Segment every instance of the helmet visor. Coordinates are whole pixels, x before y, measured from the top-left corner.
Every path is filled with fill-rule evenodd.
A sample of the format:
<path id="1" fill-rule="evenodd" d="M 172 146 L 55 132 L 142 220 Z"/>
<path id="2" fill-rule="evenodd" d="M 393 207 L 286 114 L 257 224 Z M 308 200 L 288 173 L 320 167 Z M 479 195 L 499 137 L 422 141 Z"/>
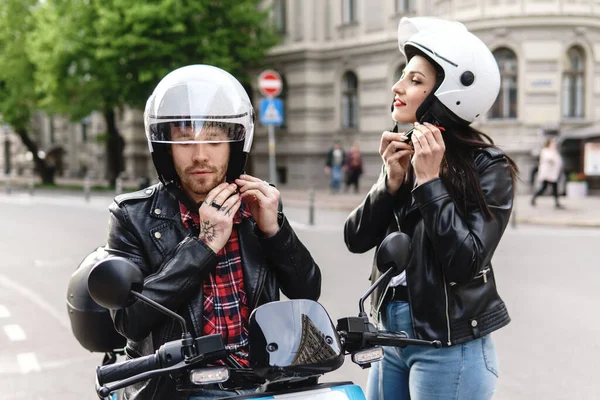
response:
<path id="1" fill-rule="evenodd" d="M 245 140 L 247 136 L 253 134 L 253 122 L 252 107 L 245 93 L 239 94 L 240 87 L 233 85 L 231 79 L 193 81 L 194 77 L 185 77 L 174 82 L 167 79 L 157 87 L 147 103 L 145 113 L 145 124 L 147 128 L 148 139 L 152 142 L 165 143 L 218 142 L 232 142 Z"/>
<path id="2" fill-rule="evenodd" d="M 150 128 L 151 141 L 157 143 L 167 143 L 190 144 L 199 142 L 204 143 L 215 143 L 244 141 L 246 132 L 245 127 L 241 124 L 208 120 L 177 120 L 175 121 L 163 122 L 151 125 Z"/>

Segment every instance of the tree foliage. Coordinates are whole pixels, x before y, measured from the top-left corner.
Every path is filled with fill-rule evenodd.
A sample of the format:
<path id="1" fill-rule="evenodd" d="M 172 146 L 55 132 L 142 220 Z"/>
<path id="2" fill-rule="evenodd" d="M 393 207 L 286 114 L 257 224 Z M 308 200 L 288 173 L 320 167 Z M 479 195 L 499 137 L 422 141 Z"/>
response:
<path id="1" fill-rule="evenodd" d="M 9 125 L 32 154 L 36 169 L 40 174 L 44 183 L 53 183 L 54 169 L 38 156 L 38 146 L 31 131 L 31 122 L 33 114 L 39 107 L 39 97 L 35 89 L 34 80 L 35 67 L 27 53 L 26 48 L 28 36 L 34 28 L 32 13 L 38 2 L 34 0 L 1 0 L 0 5 L 0 123 Z"/>
<path id="2" fill-rule="evenodd" d="M 42 105 L 47 108 L 79 119 L 94 111 L 102 111 L 107 122 L 109 161 L 114 170 L 120 160 L 110 157 L 120 152 L 114 114 L 115 109 L 128 105 L 140 109 L 144 107 L 146 100 L 160 79 L 173 69 L 190 64 L 212 64 L 227 70 L 242 80 L 247 80 L 247 71 L 261 64 L 266 50 L 277 42 L 277 37 L 268 20 L 267 11 L 259 10 L 260 0 L 154 0 L 46 0 L 34 9 L 34 29 L 27 41 L 30 56 L 35 66 L 34 73 L 37 93 L 42 96 Z M 112 170 L 112 178 L 119 172 Z"/>

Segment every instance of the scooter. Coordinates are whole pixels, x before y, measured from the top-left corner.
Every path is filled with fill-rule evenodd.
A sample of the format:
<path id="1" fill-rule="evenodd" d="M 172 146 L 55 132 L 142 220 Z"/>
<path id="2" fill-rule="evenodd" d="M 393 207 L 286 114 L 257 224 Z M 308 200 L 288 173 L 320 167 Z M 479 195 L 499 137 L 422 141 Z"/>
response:
<path id="1" fill-rule="evenodd" d="M 99 366 L 96 371 L 96 392 L 101 399 L 107 399 L 116 391 L 141 381 L 168 375 L 177 381 L 177 390 L 200 395 L 203 385 L 217 385 L 226 390 L 238 389 L 241 382 L 254 382 L 257 392 L 225 398 L 231 400 L 252 399 L 256 400 L 279 399 L 344 400 L 365 400 L 361 387 L 351 382 L 318 383 L 319 377 L 340 368 L 348 354 L 353 362 L 364 369 L 383 358 L 383 346 L 398 346 L 417 345 L 441 347 L 441 342 L 410 339 L 406 332 L 387 332 L 377 330 L 364 310 L 364 303 L 370 294 L 389 277 L 400 274 L 407 266 L 410 255 L 410 239 L 405 233 L 395 232 L 386 237 L 376 253 L 377 268 L 383 273 L 359 300 L 359 316 L 339 318 L 335 327 L 324 307 L 313 300 L 289 300 L 272 302 L 257 307 L 251 314 L 249 321 L 249 344 L 250 368 L 233 368 L 217 363 L 228 359 L 229 353 L 220 335 L 193 337 L 187 328 L 184 318 L 141 294 L 143 278 L 137 266 L 126 259 L 119 257 L 109 257 L 99 262 L 91 269 L 88 279 L 88 289 L 91 296 L 98 304 L 109 309 L 125 308 L 134 301 L 142 301 L 180 322 L 183 334 L 181 339 L 165 343 L 153 354 L 109 365 Z"/>

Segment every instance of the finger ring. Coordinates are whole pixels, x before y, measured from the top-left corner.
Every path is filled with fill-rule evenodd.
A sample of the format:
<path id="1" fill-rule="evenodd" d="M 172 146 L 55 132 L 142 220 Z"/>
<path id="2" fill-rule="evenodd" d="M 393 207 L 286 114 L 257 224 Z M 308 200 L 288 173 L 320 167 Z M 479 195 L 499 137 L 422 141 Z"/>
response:
<path id="1" fill-rule="evenodd" d="M 221 209 L 222 206 L 213 201 L 212 201 L 210 205 L 213 207 L 217 209 Z"/>

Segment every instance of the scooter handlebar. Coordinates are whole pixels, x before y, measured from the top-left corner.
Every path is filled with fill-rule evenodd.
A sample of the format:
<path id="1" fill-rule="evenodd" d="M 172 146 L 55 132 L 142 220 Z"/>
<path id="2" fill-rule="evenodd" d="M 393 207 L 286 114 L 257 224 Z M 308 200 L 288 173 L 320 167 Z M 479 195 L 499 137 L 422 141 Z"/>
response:
<path id="1" fill-rule="evenodd" d="M 363 335 L 364 342 L 370 345 L 392 346 L 401 347 L 405 347 L 409 345 L 430 346 L 437 348 L 443 346 L 439 340 L 429 341 L 414 339 L 410 339 L 405 332 L 393 333 L 395 332 L 378 331 L 376 332 L 365 332 Z"/>
<path id="2" fill-rule="evenodd" d="M 161 368 L 161 364 L 157 353 L 145 356 L 128 360 L 115 364 L 97 367 L 96 373 L 98 382 L 101 385 L 121 380 L 149 371 Z"/>

